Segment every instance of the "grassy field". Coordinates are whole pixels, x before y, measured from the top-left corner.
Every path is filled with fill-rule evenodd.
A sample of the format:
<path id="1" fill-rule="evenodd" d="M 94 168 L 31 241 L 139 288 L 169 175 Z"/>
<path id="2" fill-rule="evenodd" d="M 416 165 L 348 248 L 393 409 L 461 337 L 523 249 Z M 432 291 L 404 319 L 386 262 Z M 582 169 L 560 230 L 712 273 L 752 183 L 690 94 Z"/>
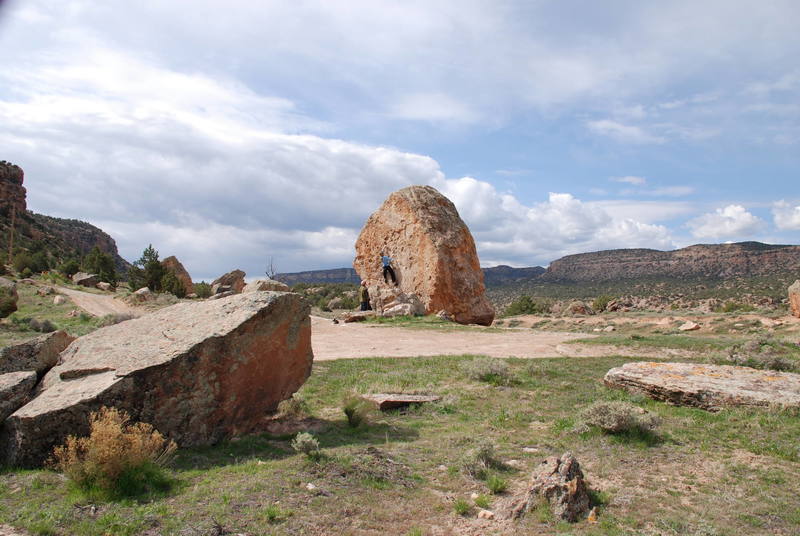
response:
<path id="1" fill-rule="evenodd" d="M 95 505 L 77 493 L 61 475 L 47 470 L 6 470 L 0 477 L 0 521 L 42 535 L 162 534 L 167 535 L 331 535 L 366 534 L 405 535 L 466 534 L 681 535 L 707 536 L 726 535 L 800 534 L 800 450 L 800 419 L 795 411 L 727 410 L 716 414 L 649 401 L 606 388 L 601 380 L 607 370 L 631 358 L 508 360 L 509 374 L 490 383 L 470 379 L 463 364 L 474 356 L 421 358 L 340 360 L 315 364 L 312 376 L 299 392 L 311 416 L 305 420 L 282 422 L 282 433 L 255 435 L 212 447 L 181 449 L 168 470 L 176 483 L 167 494 Z M 544 456 L 572 451 L 582 465 L 599 509 L 598 523 L 558 524 L 541 508 L 519 522 L 478 520 L 471 492 L 498 514 L 511 496 L 523 489 L 532 469 Z M 581 425 L 580 410 L 599 400 L 627 400 L 661 416 L 662 424 L 654 434 L 610 436 Z M 350 428 L 342 411 L 342 400 L 353 392 L 385 392 L 439 393 L 443 401 L 400 412 L 373 414 L 368 425 Z M 492 442 L 503 465 L 491 470 L 485 481 L 473 479 L 461 469 L 466 455 L 480 441 Z M 294 452 L 289 444 L 295 431 L 308 428 L 319 440 L 324 455 L 315 461 Z M 497 490 L 498 479 L 506 484 L 507 491 L 493 495 L 487 478 Z"/>

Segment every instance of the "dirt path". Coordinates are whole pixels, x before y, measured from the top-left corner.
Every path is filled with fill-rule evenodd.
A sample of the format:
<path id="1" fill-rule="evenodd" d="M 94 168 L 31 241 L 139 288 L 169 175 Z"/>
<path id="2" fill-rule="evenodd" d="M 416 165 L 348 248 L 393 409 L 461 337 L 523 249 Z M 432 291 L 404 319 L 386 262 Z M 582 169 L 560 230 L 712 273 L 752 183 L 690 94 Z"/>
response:
<path id="1" fill-rule="evenodd" d="M 564 344 L 569 341 L 593 336 L 581 333 L 574 333 L 509 329 L 500 331 L 468 330 L 441 331 L 432 329 L 411 329 L 379 326 L 357 323 L 343 324 L 333 324 L 330 319 L 312 316 L 312 343 L 315 360 L 328 360 L 340 358 L 393 357 L 475 354 L 496 357 L 540 358 L 561 356 L 590 357 L 613 355 L 635 355 L 643 357 L 653 357 L 667 355 L 663 350 L 637 350 L 607 346 Z"/>
<path id="2" fill-rule="evenodd" d="M 134 316 L 141 316 L 141 311 L 127 304 L 111 295 L 97 294 L 80 291 L 62 287 L 57 287 L 58 292 L 67 296 L 79 307 L 91 314 L 97 316 L 105 316 L 111 314 L 130 314 Z"/>

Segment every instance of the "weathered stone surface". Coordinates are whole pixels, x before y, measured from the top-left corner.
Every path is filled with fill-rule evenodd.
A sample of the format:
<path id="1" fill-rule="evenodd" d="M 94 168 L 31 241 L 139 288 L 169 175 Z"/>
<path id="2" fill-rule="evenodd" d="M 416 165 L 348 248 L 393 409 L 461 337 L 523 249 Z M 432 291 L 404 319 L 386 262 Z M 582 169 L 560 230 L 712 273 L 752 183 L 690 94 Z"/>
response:
<path id="1" fill-rule="evenodd" d="M 22 343 L 0 349 L 0 373 L 24 371 L 34 371 L 42 373 L 55 366 L 58 361 L 59 355 L 75 338 L 63 331 L 56 331 L 44 334 Z"/>
<path id="2" fill-rule="evenodd" d="M 565 315 L 577 315 L 581 316 L 594 315 L 595 313 L 591 307 L 585 303 L 580 301 L 572 301 L 565 307 L 564 312 Z"/>
<path id="3" fill-rule="evenodd" d="M 681 331 L 695 331 L 700 329 L 700 325 L 698 323 L 691 321 L 687 321 L 677 328 Z"/>
<path id="4" fill-rule="evenodd" d="M 399 289 L 405 294 L 418 296 L 427 315 L 446 308 L 457 322 L 466 324 L 473 323 L 490 325 L 494 317 L 494 310 L 485 295 L 483 277 L 473 239 L 452 202 L 430 186 L 411 186 L 391 194 L 377 211 L 370 216 L 356 242 L 356 255 L 353 266 L 363 281 L 367 280 L 370 296 L 378 296 L 379 290 L 388 286 L 383 279 L 380 255 L 382 251 L 393 259 L 393 266 L 397 276 Z"/>
<path id="5" fill-rule="evenodd" d="M 237 269 L 223 275 L 212 282 L 212 292 L 216 294 L 219 288 L 227 286 L 236 293 L 241 293 L 245 286 L 245 272 Z"/>
<path id="6" fill-rule="evenodd" d="M 95 285 L 97 289 L 105 291 L 109 291 L 113 290 L 113 286 L 110 283 L 102 281 L 100 282 L 99 282 Z"/>
<path id="7" fill-rule="evenodd" d="M 48 286 L 44 286 L 37 289 L 37 295 L 42 296 L 47 296 L 52 294 L 55 293 L 55 289 L 52 287 Z"/>
<path id="8" fill-rule="evenodd" d="M 0 423 L 10 415 L 27 402 L 37 382 L 37 375 L 35 371 L 20 371 L 0 374 Z"/>
<path id="9" fill-rule="evenodd" d="M 794 316 L 800 318 L 800 280 L 796 280 L 788 289 L 788 294 L 791 313 Z"/>
<path id="10" fill-rule="evenodd" d="M 387 317 L 424 315 L 426 311 L 425 307 L 417 295 L 412 293 L 406 293 L 395 287 L 390 286 L 381 288 L 376 286 L 374 290 L 369 290 L 373 309 L 380 312 L 381 316 Z"/>
<path id="11" fill-rule="evenodd" d="M 310 336 L 309 307 L 299 295 L 290 293 L 258 292 L 232 296 L 215 301 L 183 302 L 123 323 L 100 329 L 76 340 L 61 356 L 60 363 L 43 378 L 38 395 L 6 420 L 0 439 L 1 452 L 6 463 L 29 466 L 41 464 L 55 445 L 61 443 L 68 434 L 88 433 L 88 413 L 103 406 L 113 406 L 127 411 L 133 419 L 149 423 L 181 445 L 212 444 L 237 434 L 254 430 L 265 417 L 302 385 L 310 374 L 313 357 Z"/>
<path id="12" fill-rule="evenodd" d="M 236 294 L 233 290 L 225 290 L 206 298 L 209 300 L 215 300 L 225 298 L 233 295 Z"/>
<path id="13" fill-rule="evenodd" d="M 360 322 L 364 321 L 368 318 L 376 316 L 375 311 L 356 311 L 354 312 L 350 312 L 343 315 L 342 319 L 344 323 L 349 323 Z"/>
<path id="14" fill-rule="evenodd" d="M 13 210 L 18 218 L 26 213 L 26 190 L 23 186 L 24 178 L 24 172 L 20 167 L 5 161 L 0 161 L 0 208 L 4 209 L 9 219 Z"/>
<path id="15" fill-rule="evenodd" d="M 382 411 L 392 409 L 408 406 L 412 404 L 418 404 L 438 401 L 442 397 L 435 395 L 415 395 L 399 393 L 381 393 L 377 394 L 369 394 L 361 395 L 362 398 L 376 405 L 378 409 Z"/>
<path id="16" fill-rule="evenodd" d="M 266 291 L 277 291 L 286 292 L 290 291 L 289 286 L 282 282 L 271 279 L 259 279 L 247 284 L 246 284 L 242 291 L 243 292 Z"/>
<path id="17" fill-rule="evenodd" d="M 66 299 L 64 296 L 60 295 L 56 295 L 53 299 L 53 304 L 56 305 L 60 305 L 66 303 Z"/>
<path id="18" fill-rule="evenodd" d="M 683 363 L 634 362 L 609 370 L 604 379 L 606 386 L 622 388 L 679 406 L 693 406 L 712 411 L 718 410 L 725 406 L 800 406 L 800 374 L 753 369 L 748 367 Z"/>
<path id="19" fill-rule="evenodd" d="M 96 274 L 90 274 L 79 272 L 72 276 L 72 281 L 76 284 L 81 286 L 90 287 L 95 287 L 100 281 Z"/>
<path id="20" fill-rule="evenodd" d="M 565 453 L 560 458 L 555 456 L 548 457 L 534 469 L 533 476 L 526 494 L 512 504 L 508 517 L 516 519 L 521 517 L 528 511 L 536 507 L 540 498 L 546 499 L 554 515 L 558 519 L 574 522 L 578 520 L 588 512 L 590 505 L 590 498 L 579 463 L 571 453 Z"/>
<path id="21" fill-rule="evenodd" d="M 174 272 L 176 276 L 181 282 L 185 290 L 185 294 L 190 294 L 194 292 L 194 286 L 190 274 L 175 256 L 171 256 L 164 259 L 161 264 L 165 268 Z"/>

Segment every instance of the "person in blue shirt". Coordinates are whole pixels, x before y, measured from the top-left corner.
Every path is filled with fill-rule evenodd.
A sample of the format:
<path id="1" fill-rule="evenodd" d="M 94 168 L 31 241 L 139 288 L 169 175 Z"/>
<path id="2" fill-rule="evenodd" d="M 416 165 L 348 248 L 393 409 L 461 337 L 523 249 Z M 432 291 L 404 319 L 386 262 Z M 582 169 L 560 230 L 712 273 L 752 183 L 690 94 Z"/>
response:
<path id="1" fill-rule="evenodd" d="M 397 285 L 397 281 L 395 273 L 391 265 L 392 259 L 388 256 L 381 252 L 381 259 L 383 267 L 383 275 L 384 281 L 388 284 L 387 274 L 390 274 L 393 284 Z"/>

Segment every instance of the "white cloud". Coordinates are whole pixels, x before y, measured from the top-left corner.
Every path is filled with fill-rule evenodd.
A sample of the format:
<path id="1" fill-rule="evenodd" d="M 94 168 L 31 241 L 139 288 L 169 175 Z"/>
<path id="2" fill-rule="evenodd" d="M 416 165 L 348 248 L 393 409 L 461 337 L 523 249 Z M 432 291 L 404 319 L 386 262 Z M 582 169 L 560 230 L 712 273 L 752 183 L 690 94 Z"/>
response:
<path id="1" fill-rule="evenodd" d="M 748 238 L 764 228 L 764 221 L 749 212 L 742 205 L 729 205 L 723 208 L 718 208 L 712 213 L 707 213 L 691 220 L 687 224 L 693 236 L 697 238 L 720 240 L 718 239 Z"/>
<path id="2" fill-rule="evenodd" d="M 632 125 L 627 125 L 608 119 L 602 120 L 588 121 L 587 126 L 590 130 L 598 134 L 609 137 L 623 143 L 646 144 L 659 144 L 663 143 L 667 140 L 662 137 L 650 134 L 640 127 Z"/>
<path id="3" fill-rule="evenodd" d="M 780 200 L 773 204 L 772 213 L 775 226 L 780 230 L 800 230 L 800 205 L 796 205 L 794 206 L 784 200 Z"/>
<path id="4" fill-rule="evenodd" d="M 397 101 L 391 105 L 389 115 L 395 118 L 407 120 L 440 121 L 450 121 L 460 123 L 471 123 L 479 120 L 479 116 L 465 105 L 452 97 L 441 93 L 417 93 L 399 97 Z"/>
<path id="5" fill-rule="evenodd" d="M 636 185 L 643 185 L 647 182 L 645 178 L 636 176 L 626 176 L 622 177 L 614 177 L 609 180 L 621 183 L 626 183 Z"/>

